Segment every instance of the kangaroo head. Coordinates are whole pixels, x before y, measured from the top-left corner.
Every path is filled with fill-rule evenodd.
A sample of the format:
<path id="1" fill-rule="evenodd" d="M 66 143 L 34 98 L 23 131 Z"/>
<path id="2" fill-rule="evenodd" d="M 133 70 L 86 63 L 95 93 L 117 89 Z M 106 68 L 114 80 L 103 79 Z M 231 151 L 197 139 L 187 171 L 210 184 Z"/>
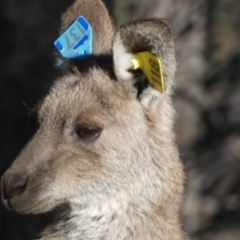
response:
<path id="1" fill-rule="evenodd" d="M 73 208 L 103 201 L 114 196 L 123 195 L 130 199 L 141 195 L 156 202 L 166 201 L 170 198 L 179 203 L 182 190 L 182 181 L 183 177 L 181 165 L 178 158 L 178 153 L 175 147 L 172 129 L 173 115 L 171 100 L 171 94 L 176 63 L 175 62 L 174 41 L 170 25 L 163 19 L 151 19 L 135 21 L 125 24 L 115 31 L 103 3 L 99 0 L 77 0 L 62 17 L 62 30 L 66 29 L 78 16 L 83 15 L 91 25 L 93 29 L 93 54 L 86 59 L 78 60 L 67 60 L 71 69 L 70 73 L 56 80 L 48 95 L 39 106 L 38 117 L 40 126 L 37 132 L 3 176 L 1 180 L 2 199 L 6 207 L 21 213 L 40 213 L 49 211 L 58 206 L 66 203 Z M 165 91 L 161 92 L 151 85 L 142 71 L 132 69 L 134 56 L 141 52 L 149 52 L 161 60 L 163 76 L 165 83 Z"/>

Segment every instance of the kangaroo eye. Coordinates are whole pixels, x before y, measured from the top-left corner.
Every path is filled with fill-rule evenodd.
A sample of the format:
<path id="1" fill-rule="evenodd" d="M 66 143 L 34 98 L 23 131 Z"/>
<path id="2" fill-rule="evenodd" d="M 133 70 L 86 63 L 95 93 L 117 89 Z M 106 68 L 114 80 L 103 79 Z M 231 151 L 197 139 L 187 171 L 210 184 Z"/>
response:
<path id="1" fill-rule="evenodd" d="M 94 140 L 99 137 L 102 130 L 103 129 L 99 127 L 91 124 L 79 124 L 76 126 L 75 133 L 79 138 L 80 138 L 84 140 Z"/>

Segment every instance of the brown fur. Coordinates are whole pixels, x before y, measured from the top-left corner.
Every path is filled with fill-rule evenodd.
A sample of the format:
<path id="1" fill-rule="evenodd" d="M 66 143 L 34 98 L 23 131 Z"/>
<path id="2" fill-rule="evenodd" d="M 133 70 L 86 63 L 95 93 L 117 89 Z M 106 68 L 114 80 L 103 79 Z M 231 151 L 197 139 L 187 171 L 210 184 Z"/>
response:
<path id="1" fill-rule="evenodd" d="M 124 25 L 113 35 L 112 25 L 102 2 L 95 0 L 78 0 L 67 11 L 63 18 L 63 30 L 78 16 L 83 14 L 93 27 L 94 37 L 94 54 L 86 60 L 70 62 L 73 72 L 56 81 L 49 94 L 44 100 L 39 109 L 40 128 L 1 179 L 1 186 L 3 194 L 3 201 L 6 207 L 21 213 L 40 213 L 50 211 L 59 206 L 67 206 L 58 221 L 44 231 L 41 240 L 68 239 L 145 239 L 181 240 L 186 238 L 182 230 L 179 213 L 182 200 L 184 177 L 183 168 L 175 142 L 173 127 L 174 112 L 172 108 L 171 97 L 174 73 L 176 65 L 175 61 L 174 44 L 171 28 L 165 20 L 151 19 L 132 22 Z M 161 93 L 151 87 L 142 73 L 131 71 L 131 57 L 139 51 L 150 51 L 162 60 L 164 77 L 166 81 L 166 93 Z M 78 126 L 87 125 L 100 130 L 94 138 L 84 139 L 77 134 Z"/>
<path id="2" fill-rule="evenodd" d="M 62 17 L 62 30 L 66 29 L 79 15 L 79 13 L 84 13 L 84 16 L 89 22 L 93 28 L 95 43 L 93 49 L 94 54 L 102 54 L 103 52 L 108 53 L 111 51 L 111 47 L 113 35 L 113 28 L 112 23 L 108 16 L 108 12 L 104 6 L 103 2 L 99 1 L 91 0 L 81 0 L 81 2 L 77 1 L 70 7 Z"/>

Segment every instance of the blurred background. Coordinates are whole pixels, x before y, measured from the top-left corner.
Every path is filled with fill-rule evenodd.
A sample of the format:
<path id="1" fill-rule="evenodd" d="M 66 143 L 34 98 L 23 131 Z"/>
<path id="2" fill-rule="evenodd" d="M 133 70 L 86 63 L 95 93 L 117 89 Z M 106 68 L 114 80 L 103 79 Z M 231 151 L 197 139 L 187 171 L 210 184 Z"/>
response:
<path id="1" fill-rule="evenodd" d="M 186 197 L 183 207 L 183 217 L 186 229 L 193 240 L 240 240 L 240 43 L 240 0 L 107 0 L 106 4 L 117 25 L 136 18 L 156 17 L 167 18 L 173 27 L 176 38 L 176 46 L 178 65 L 176 76 L 177 86 L 174 97 L 174 104 L 177 112 L 176 127 L 178 138 L 178 143 L 188 176 Z M 36 127 L 28 111 L 41 99 L 46 95 L 52 83 L 61 73 L 55 66 L 55 56 L 53 48 L 53 41 L 58 37 L 61 15 L 74 0 L 0 0 L 0 23 L 1 41 L 0 68 L 0 176 L 8 168 L 21 149 L 35 132 Z M 6 210 L 0 202 L 0 240 L 28 240 L 37 238 L 37 234 L 51 219 L 51 214 L 36 216 L 23 216 Z"/>

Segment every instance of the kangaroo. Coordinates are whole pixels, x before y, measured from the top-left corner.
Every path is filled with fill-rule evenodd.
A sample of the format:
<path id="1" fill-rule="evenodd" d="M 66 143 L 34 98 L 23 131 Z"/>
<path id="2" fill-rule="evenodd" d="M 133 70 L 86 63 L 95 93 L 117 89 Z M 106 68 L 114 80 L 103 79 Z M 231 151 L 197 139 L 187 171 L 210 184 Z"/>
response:
<path id="1" fill-rule="evenodd" d="M 174 114 L 171 98 L 176 65 L 173 33 L 170 26 L 166 20 L 154 18 L 154 19 L 137 20 L 127 23 L 115 30 L 104 4 L 99 0 L 76 0 L 62 17 L 62 30 L 67 29 L 78 16 L 83 15 L 91 25 L 93 32 L 93 46 L 92 55 L 82 59 L 69 59 L 65 61 L 71 72 L 56 80 L 45 99 L 38 106 L 38 118 L 40 126 L 35 135 L 1 178 L 2 201 L 6 208 L 24 214 L 38 214 L 58 209 L 59 217 L 41 233 L 40 240 L 93 239 L 116 240 L 145 240 L 149 239 L 178 240 L 187 239 L 181 224 L 180 212 L 184 187 L 185 176 L 177 147 L 173 128 Z M 165 83 L 164 91 L 160 91 L 151 84 L 141 69 L 134 70 L 132 60 L 136 54 L 145 51 L 149 52 L 161 60 L 163 78 Z"/>

